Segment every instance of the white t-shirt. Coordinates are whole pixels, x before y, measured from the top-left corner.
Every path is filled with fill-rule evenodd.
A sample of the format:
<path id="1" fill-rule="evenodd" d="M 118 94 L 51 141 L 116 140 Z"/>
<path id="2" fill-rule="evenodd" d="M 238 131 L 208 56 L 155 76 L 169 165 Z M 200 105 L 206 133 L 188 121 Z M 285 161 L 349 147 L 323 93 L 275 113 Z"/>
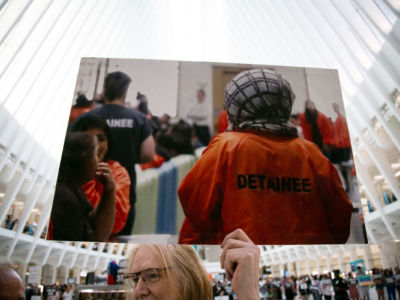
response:
<path id="1" fill-rule="evenodd" d="M 321 285 L 321 290 L 324 295 L 328 295 L 326 296 L 332 295 L 332 281 L 329 279 L 323 279 Z"/>
<path id="2" fill-rule="evenodd" d="M 63 295 L 63 300 L 72 300 L 73 294 L 73 290 L 68 291 L 70 292 L 65 291 Z"/>

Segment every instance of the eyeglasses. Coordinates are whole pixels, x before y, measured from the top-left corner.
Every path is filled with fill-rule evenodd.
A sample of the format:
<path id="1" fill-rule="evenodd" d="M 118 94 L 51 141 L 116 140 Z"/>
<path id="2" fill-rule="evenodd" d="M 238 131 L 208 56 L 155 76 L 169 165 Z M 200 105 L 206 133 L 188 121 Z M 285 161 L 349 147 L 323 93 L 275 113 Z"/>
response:
<path id="1" fill-rule="evenodd" d="M 152 284 L 157 282 L 160 281 L 161 276 L 160 273 L 165 271 L 170 268 L 168 267 L 166 268 L 151 268 L 144 270 L 140 272 L 132 273 L 127 273 L 122 275 L 122 278 L 126 281 L 130 282 L 135 288 L 141 276 L 143 282 Z"/>

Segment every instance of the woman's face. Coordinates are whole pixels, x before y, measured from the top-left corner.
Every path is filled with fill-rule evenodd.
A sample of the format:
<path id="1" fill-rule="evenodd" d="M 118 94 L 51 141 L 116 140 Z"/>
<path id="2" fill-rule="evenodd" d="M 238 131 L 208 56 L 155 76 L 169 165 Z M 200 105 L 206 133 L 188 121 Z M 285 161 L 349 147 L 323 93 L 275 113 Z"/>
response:
<path id="1" fill-rule="evenodd" d="M 97 154 L 99 161 L 103 161 L 106 154 L 107 154 L 108 150 L 108 140 L 106 135 L 103 130 L 102 130 L 98 128 L 92 128 L 85 131 L 86 133 L 91 134 L 97 137 L 98 145 L 98 150 Z"/>
<path id="2" fill-rule="evenodd" d="M 157 300 L 179 300 L 178 296 L 171 287 L 167 280 L 165 271 L 160 271 L 160 281 L 152 283 L 148 282 L 144 282 L 142 277 L 140 276 L 133 293 L 135 299 L 140 300 L 140 299 Z M 137 251 L 133 260 L 132 268 L 129 272 L 137 273 L 151 268 L 160 269 L 162 268 L 158 262 L 157 258 L 153 252 L 145 247 L 140 247 Z M 176 282 L 176 286 L 180 283 Z"/>

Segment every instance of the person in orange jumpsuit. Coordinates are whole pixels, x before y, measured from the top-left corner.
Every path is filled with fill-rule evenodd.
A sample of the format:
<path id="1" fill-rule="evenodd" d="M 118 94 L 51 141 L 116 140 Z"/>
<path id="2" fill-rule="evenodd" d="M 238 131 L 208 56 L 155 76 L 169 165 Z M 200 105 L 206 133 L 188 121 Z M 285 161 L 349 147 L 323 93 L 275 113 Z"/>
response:
<path id="1" fill-rule="evenodd" d="M 107 154 L 112 145 L 110 144 L 111 138 L 111 132 L 109 127 L 103 118 L 96 116 L 84 116 L 71 125 L 71 132 L 80 131 L 92 134 L 96 136 L 99 144 L 98 155 L 99 161 L 103 161 L 108 164 L 116 186 L 116 192 L 115 201 L 116 205 L 115 214 L 115 220 L 111 236 L 110 236 L 109 241 L 115 240 L 113 239 L 125 226 L 130 208 L 130 202 L 129 198 L 131 181 L 127 170 L 116 161 L 108 159 Z M 103 186 L 98 179 L 95 178 L 82 186 L 82 189 L 91 204 L 96 208 L 102 198 L 103 190 Z"/>
<path id="2" fill-rule="evenodd" d="M 331 159 L 331 150 L 333 142 L 333 131 L 331 122 L 328 117 L 316 109 L 315 104 L 311 100 L 307 100 L 305 104 L 305 113 L 299 114 L 300 124 L 303 132 L 304 138 L 316 144 L 327 157 Z"/>
<path id="3" fill-rule="evenodd" d="M 80 95 L 79 95 L 76 101 L 76 103 L 71 109 L 69 120 L 69 124 L 73 122 L 75 120 L 82 114 L 91 110 L 92 110 L 93 105 L 93 101 L 89 101 L 86 97 L 86 96 L 82 94 Z"/>
<path id="4" fill-rule="evenodd" d="M 255 69 L 240 73 L 228 83 L 225 89 L 225 105 L 232 130 L 215 136 L 200 158 L 181 183 L 178 193 L 185 215 L 179 236 L 179 243 L 202 244 L 219 244 L 230 231 L 240 228 L 257 244 L 320 244 L 345 243 L 349 235 L 352 205 L 342 185 L 336 170 L 315 144 L 298 137 L 296 127 L 288 121 L 295 96 L 288 82 L 279 74 L 266 69 Z"/>
<path id="5" fill-rule="evenodd" d="M 333 156 L 335 159 L 334 163 L 336 162 L 340 163 L 340 162 L 349 160 L 351 155 L 351 145 L 349 133 L 347 124 L 345 119 L 343 115 L 341 114 L 340 109 L 337 103 L 333 103 L 333 108 L 337 115 L 337 117 L 333 125 L 333 143 L 334 151 Z"/>
<path id="6" fill-rule="evenodd" d="M 343 115 L 341 114 L 339 106 L 336 102 L 331 105 L 338 116 L 333 124 L 333 142 L 332 157 L 331 159 L 332 163 L 336 164 L 342 174 L 345 181 L 347 191 L 350 191 L 352 187 L 351 182 L 352 182 L 351 177 L 352 177 L 351 170 L 353 164 L 351 160 L 352 156 L 350 138 L 347 124 L 345 119 Z"/>

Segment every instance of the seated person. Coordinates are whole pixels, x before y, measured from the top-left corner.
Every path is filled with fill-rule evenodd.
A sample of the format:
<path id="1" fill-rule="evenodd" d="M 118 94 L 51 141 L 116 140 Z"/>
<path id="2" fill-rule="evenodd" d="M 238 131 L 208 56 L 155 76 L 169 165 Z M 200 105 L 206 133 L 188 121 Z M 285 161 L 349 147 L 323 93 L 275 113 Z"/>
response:
<path id="1" fill-rule="evenodd" d="M 97 158 L 98 148 L 97 140 L 93 135 L 81 132 L 75 132 L 67 135 L 65 142 L 60 165 L 59 172 L 51 215 L 51 220 L 48 239 L 75 241 L 99 241 L 103 242 L 107 241 L 110 235 L 114 224 L 115 214 L 115 185 L 113 177 L 107 164 L 103 162 L 99 163 Z M 104 185 L 103 195 L 98 205 L 94 208 L 80 187 L 95 177 Z"/>
<path id="2" fill-rule="evenodd" d="M 199 159 L 181 183 L 178 193 L 185 216 L 179 237 L 179 243 L 200 244 L 214 244 L 221 243 L 226 234 L 238 228 L 242 228 L 256 244 L 322 244 L 345 243 L 349 236 L 352 205 L 345 191 L 335 168 L 315 144 L 297 136 L 297 129 L 289 120 L 295 96 L 289 83 L 279 74 L 267 69 L 255 69 L 240 73 L 229 82 L 225 89 L 225 107 L 227 111 L 230 131 L 222 133 L 214 137 Z"/>
<path id="3" fill-rule="evenodd" d="M 131 251 L 126 272 L 123 276 L 129 299 L 148 299 L 173 300 L 213 300 L 210 280 L 193 247 L 186 245 L 158 245 L 142 244 Z M 238 300 L 259 300 L 258 276 L 260 253 L 258 246 L 254 245 L 244 232 L 240 229 L 228 234 L 222 244 L 221 263 L 221 268 L 225 270 L 227 278 L 232 284 L 232 288 L 236 295 Z"/>
<path id="4" fill-rule="evenodd" d="M 115 203 L 116 207 L 115 212 L 115 221 L 111 235 L 115 235 L 124 228 L 130 208 L 129 194 L 131 181 L 128 173 L 124 167 L 120 165 L 117 161 L 108 159 L 107 155 L 111 146 L 111 131 L 105 120 L 97 116 L 92 116 L 88 115 L 81 118 L 71 125 L 71 132 L 80 131 L 85 132 L 96 136 L 98 141 L 99 146 L 97 154 L 99 161 L 107 164 L 113 176 L 116 187 L 116 194 Z M 104 188 L 103 184 L 96 178 L 84 184 L 82 188 L 90 203 L 96 208 L 102 197 Z"/>

